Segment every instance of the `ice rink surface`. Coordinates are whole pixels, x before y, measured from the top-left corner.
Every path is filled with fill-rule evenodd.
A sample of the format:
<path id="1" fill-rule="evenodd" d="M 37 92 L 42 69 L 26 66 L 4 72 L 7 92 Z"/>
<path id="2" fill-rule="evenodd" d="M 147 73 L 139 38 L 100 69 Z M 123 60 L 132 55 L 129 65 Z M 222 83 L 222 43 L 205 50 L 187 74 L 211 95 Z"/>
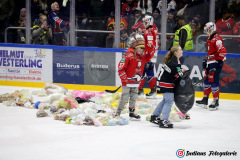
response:
<path id="1" fill-rule="evenodd" d="M 145 120 L 145 116 L 142 116 L 142 121 L 130 121 L 128 125 L 122 126 L 105 126 L 101 127 L 89 126 L 79 126 L 66 124 L 62 121 L 55 120 L 51 117 L 37 118 L 36 115 L 37 110 L 20 107 L 7 107 L 0 103 L 0 160 L 161 160 L 194 159 L 198 160 L 215 159 L 220 159 L 224 160 L 233 159 L 240 160 L 240 100 L 224 100 L 220 99 L 220 107 L 218 111 L 211 111 L 195 106 L 189 111 L 191 119 L 173 123 L 174 129 L 163 129 Z M 11 93 L 18 89 L 40 90 L 38 88 L 30 88 L 18 87 L 0 86 L 0 94 Z M 237 152 L 237 156 L 208 156 L 210 151 L 225 152 Z M 205 152 L 207 156 L 186 156 L 187 152 Z M 185 156 L 179 159 L 175 153 L 180 149 L 184 149 Z M 162 96 L 158 96 L 157 101 L 161 102 Z M 38 97 L 34 97 L 34 102 L 38 100 Z M 122 116 L 128 118 L 127 114 Z"/>

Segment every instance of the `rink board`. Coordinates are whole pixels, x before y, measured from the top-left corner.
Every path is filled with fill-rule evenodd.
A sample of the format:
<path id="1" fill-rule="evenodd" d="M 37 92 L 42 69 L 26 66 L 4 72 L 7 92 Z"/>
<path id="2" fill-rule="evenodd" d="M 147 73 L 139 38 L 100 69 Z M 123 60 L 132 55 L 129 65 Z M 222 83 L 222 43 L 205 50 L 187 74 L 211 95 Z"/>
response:
<path id="1" fill-rule="evenodd" d="M 43 45 L 45 46 L 35 45 L 9 44 L 3 43 L 5 44 L 0 44 L 0 85 L 13 86 L 36 87 L 42 88 L 45 83 L 58 83 L 70 89 L 102 91 L 106 89 L 116 89 L 116 87 L 121 85 L 117 70 L 117 66 L 123 54 L 127 51 L 123 49 L 115 49 L 91 47 L 73 47 L 61 46 Z M 220 77 L 220 97 L 226 99 L 240 99 L 240 71 L 238 66 L 240 62 L 240 54 L 228 54 Z M 207 53 L 183 52 L 184 56 L 180 59 L 183 67 L 191 70 L 190 77 L 194 83 L 203 78 L 202 65 L 202 61 L 205 57 Z M 159 51 L 157 62 L 154 67 L 154 73 L 156 77 L 159 73 L 162 64 L 162 60 L 167 52 L 168 51 Z M 195 87 L 196 93 L 196 97 L 202 97 L 203 85 L 204 84 L 200 83 Z M 145 94 L 149 91 L 147 82 L 147 78 L 144 87 Z M 25 75 L 25 78 L 14 78 L 12 77 L 21 77 Z M 15 55 L 13 51 L 20 53 Z M 39 62 L 39 66 L 35 63 Z"/>

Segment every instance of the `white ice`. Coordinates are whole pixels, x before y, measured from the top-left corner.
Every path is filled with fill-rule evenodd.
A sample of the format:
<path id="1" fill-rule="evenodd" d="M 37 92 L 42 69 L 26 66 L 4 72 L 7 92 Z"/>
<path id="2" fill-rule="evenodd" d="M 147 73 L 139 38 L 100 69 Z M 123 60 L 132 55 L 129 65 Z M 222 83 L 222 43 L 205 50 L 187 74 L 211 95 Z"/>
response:
<path id="1" fill-rule="evenodd" d="M 184 149 L 190 152 L 198 151 L 199 152 L 206 152 L 206 156 L 185 156 L 181 159 L 221 159 L 225 160 L 230 159 L 240 159 L 240 100 L 226 100 L 220 99 L 220 107 L 218 111 L 211 111 L 195 106 L 189 111 L 191 119 L 178 122 L 174 122 L 174 129 L 163 129 L 145 120 L 145 116 L 142 116 L 142 121 L 130 121 L 129 125 L 121 126 L 106 126 L 102 127 L 88 126 L 78 126 L 66 124 L 62 121 L 55 120 L 51 117 L 37 118 L 36 115 L 37 109 L 29 109 L 21 107 L 5 106 L 1 103 L 0 106 L 0 160 L 164 160 L 179 159 L 176 155 L 177 149 Z M 237 152 L 237 156 L 208 156 L 209 151 L 228 152 Z M 11 93 L 18 89 L 22 89 L 25 87 L 18 87 L 0 86 L 0 94 L 7 93 Z M 24 88 L 31 90 L 39 90 L 39 88 Z M 162 96 L 158 96 L 158 101 L 161 101 Z M 37 102 L 37 96 L 33 99 Z M 128 118 L 128 114 L 122 116 Z"/>

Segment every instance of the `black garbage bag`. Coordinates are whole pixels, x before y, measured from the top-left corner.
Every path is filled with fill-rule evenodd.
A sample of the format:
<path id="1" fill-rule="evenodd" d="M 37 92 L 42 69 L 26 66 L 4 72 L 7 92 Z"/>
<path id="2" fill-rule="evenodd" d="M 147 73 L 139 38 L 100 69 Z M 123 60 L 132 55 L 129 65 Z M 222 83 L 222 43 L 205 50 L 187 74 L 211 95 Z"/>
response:
<path id="1" fill-rule="evenodd" d="M 195 91 L 192 84 L 192 80 L 189 78 L 190 72 L 190 70 L 185 72 L 184 71 L 182 79 L 178 81 L 175 85 L 174 90 L 174 97 L 175 103 L 179 110 L 184 114 L 186 114 L 193 106 L 195 99 Z"/>
<path id="2" fill-rule="evenodd" d="M 89 102 L 93 102 L 95 101 L 87 100 L 83 99 L 79 97 L 76 97 L 75 99 L 79 104 L 82 103 Z"/>

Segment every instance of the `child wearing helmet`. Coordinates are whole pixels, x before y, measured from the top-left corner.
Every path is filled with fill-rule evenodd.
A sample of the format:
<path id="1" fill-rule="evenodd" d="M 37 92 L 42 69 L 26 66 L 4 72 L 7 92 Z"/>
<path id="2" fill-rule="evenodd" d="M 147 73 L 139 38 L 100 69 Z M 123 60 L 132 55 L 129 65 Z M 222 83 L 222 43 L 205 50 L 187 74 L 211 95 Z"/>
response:
<path id="1" fill-rule="evenodd" d="M 146 63 L 152 58 L 153 54 L 147 54 L 149 53 L 144 54 L 145 47 L 145 43 L 144 38 L 141 34 L 133 34 L 129 39 L 128 46 L 129 48 L 119 63 L 118 68 L 119 77 L 120 77 L 122 84 L 122 93 L 121 97 L 116 114 L 114 115 L 119 117 L 124 106 L 128 101 L 129 99 L 129 116 L 131 120 L 135 119 L 136 120 L 140 120 L 141 117 L 135 113 L 135 104 L 138 97 L 137 93 L 139 84 L 141 77 L 143 68 L 145 64 Z"/>
<path id="2" fill-rule="evenodd" d="M 143 24 L 145 28 L 146 29 L 144 33 L 145 45 L 145 51 L 149 54 L 153 54 L 153 57 L 150 62 L 146 63 L 144 68 L 139 88 L 138 94 L 140 97 L 145 94 L 143 92 L 143 88 L 145 81 L 145 74 L 147 75 L 149 86 L 151 90 L 146 96 L 148 98 L 155 98 L 156 96 L 156 91 L 155 87 L 156 81 L 156 77 L 155 79 L 153 68 L 154 70 L 154 64 L 155 64 L 157 60 L 157 56 L 159 45 L 159 38 L 158 29 L 155 27 L 153 27 L 153 17 L 148 15 L 146 15 L 143 19 Z M 152 47 L 156 49 L 153 51 L 152 51 Z"/>
<path id="3" fill-rule="evenodd" d="M 206 43 L 207 45 L 208 52 L 206 57 L 207 58 L 203 60 L 203 70 L 205 70 L 205 73 L 206 77 L 204 80 L 204 96 L 202 100 L 196 101 L 196 106 L 201 106 L 205 108 L 209 108 L 209 110 L 217 110 L 219 106 L 219 79 L 221 71 L 223 66 L 223 62 L 226 58 L 226 55 L 227 51 L 224 46 L 223 43 L 221 36 L 216 33 L 216 26 L 214 22 L 209 22 L 204 26 L 204 31 L 209 37 Z M 213 98 L 213 102 L 208 107 L 208 101 L 209 95 L 212 91 Z"/>

